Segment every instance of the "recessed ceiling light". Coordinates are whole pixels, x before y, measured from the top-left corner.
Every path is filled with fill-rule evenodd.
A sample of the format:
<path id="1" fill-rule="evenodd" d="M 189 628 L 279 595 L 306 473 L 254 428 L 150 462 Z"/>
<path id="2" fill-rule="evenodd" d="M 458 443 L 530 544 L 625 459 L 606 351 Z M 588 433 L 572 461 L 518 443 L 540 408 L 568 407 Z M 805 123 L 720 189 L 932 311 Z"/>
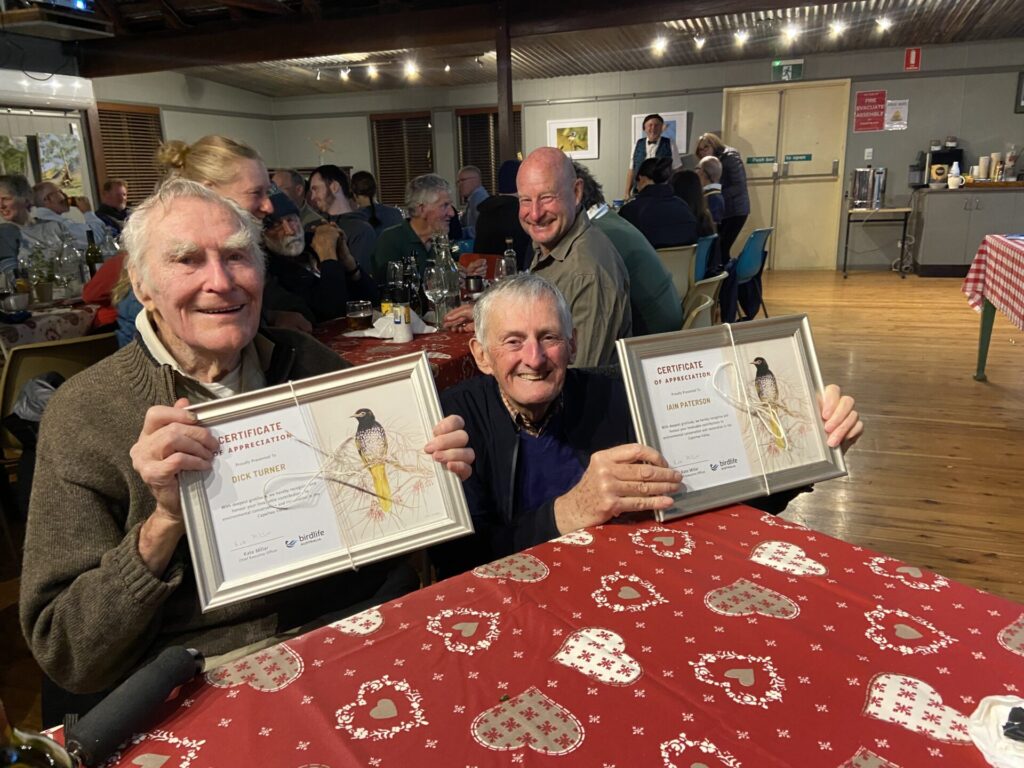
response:
<path id="1" fill-rule="evenodd" d="M 749 31 L 741 29 L 736 31 L 734 35 L 737 45 L 742 46 L 746 43 L 749 38 Z"/>
<path id="2" fill-rule="evenodd" d="M 369 78 L 373 79 L 377 77 L 378 73 L 378 68 L 373 64 L 367 65 L 367 74 Z"/>
<path id="3" fill-rule="evenodd" d="M 481 57 L 477 56 L 476 58 L 475 56 L 475 62 L 477 66 L 482 68 L 484 65 L 482 60 Z"/>
<path id="4" fill-rule="evenodd" d="M 698 36 L 694 37 L 694 46 L 699 50 L 703 48 L 707 40 L 702 36 Z"/>
<path id="5" fill-rule="evenodd" d="M 449 63 L 445 62 L 444 69 L 445 72 L 447 73 L 451 71 L 451 67 Z"/>
<path id="6" fill-rule="evenodd" d="M 322 79 L 322 74 L 320 69 L 318 68 L 316 71 L 316 80 L 319 81 Z"/>
<path id="7" fill-rule="evenodd" d="M 417 76 L 419 71 L 415 61 L 409 60 L 405 63 L 404 70 L 406 76 L 411 79 Z"/>
<path id="8" fill-rule="evenodd" d="M 346 81 L 348 80 L 351 72 L 350 68 L 346 67 L 339 70 L 339 76 L 341 80 Z"/>
<path id="9" fill-rule="evenodd" d="M 787 41 L 793 42 L 798 38 L 801 33 L 800 28 L 794 24 L 788 24 L 784 30 L 784 35 Z"/>
<path id="10" fill-rule="evenodd" d="M 830 25 L 830 32 L 833 37 L 840 37 L 846 30 L 847 26 L 845 22 L 839 21 L 833 21 Z"/>
<path id="11" fill-rule="evenodd" d="M 668 43 L 664 37 L 658 37 L 651 43 L 651 48 L 655 55 L 660 56 L 666 52 Z"/>
<path id="12" fill-rule="evenodd" d="M 881 31 L 886 31 L 892 27 L 892 21 L 887 17 L 883 16 L 876 19 L 876 23 Z"/>

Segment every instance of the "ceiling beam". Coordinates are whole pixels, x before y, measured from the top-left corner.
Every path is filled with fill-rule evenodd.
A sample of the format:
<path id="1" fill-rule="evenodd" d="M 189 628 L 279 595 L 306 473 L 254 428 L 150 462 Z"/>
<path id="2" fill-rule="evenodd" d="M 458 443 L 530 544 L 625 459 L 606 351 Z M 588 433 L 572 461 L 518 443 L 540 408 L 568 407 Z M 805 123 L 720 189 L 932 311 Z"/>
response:
<path id="1" fill-rule="evenodd" d="M 112 24 L 115 35 L 129 34 L 124 19 L 115 1 L 116 0 L 96 0 L 96 4 L 102 13 Z"/>
<path id="2" fill-rule="evenodd" d="M 231 8 L 236 8 L 278 15 L 290 15 L 292 12 L 288 7 L 276 0 L 217 0 L 222 4 Z"/>
<path id="3" fill-rule="evenodd" d="M 241 27 L 236 24 L 220 24 L 190 29 L 186 32 L 164 32 L 80 43 L 79 74 L 88 78 L 149 72 L 195 66 L 247 63 L 312 56 L 449 45 L 470 42 L 488 43 L 494 39 L 497 22 L 493 6 L 489 4 L 348 18 L 314 20 L 297 16 L 255 22 Z"/>
<path id="4" fill-rule="evenodd" d="M 164 19 L 173 30 L 182 31 L 189 28 L 180 17 L 176 9 L 166 0 L 159 0 L 160 9 Z"/>

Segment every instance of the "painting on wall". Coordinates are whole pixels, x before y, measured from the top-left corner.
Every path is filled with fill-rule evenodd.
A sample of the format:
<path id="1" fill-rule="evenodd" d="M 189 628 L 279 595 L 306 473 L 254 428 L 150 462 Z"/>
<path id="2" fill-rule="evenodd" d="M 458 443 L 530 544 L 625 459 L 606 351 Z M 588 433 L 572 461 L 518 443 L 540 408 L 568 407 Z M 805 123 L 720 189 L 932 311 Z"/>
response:
<path id="1" fill-rule="evenodd" d="M 30 177 L 30 166 L 28 146 L 26 137 L 15 137 L 0 135 L 0 174 L 18 174 Z"/>
<path id="2" fill-rule="evenodd" d="M 569 157 L 576 160 L 587 159 L 595 159 L 599 157 L 599 138 L 598 117 L 561 120 L 547 120 L 547 145 L 561 150 Z"/>
<path id="3" fill-rule="evenodd" d="M 83 184 L 83 160 L 82 145 L 75 135 L 41 134 L 37 136 L 40 177 L 42 181 L 53 181 L 69 198 L 86 195 Z"/>
<path id="4" fill-rule="evenodd" d="M 665 122 L 662 135 L 669 138 L 679 154 L 686 154 L 687 131 L 688 127 L 687 122 L 688 113 L 684 111 L 659 113 Z M 643 121 L 647 114 L 633 114 L 632 119 L 632 125 L 633 143 L 644 137 Z"/>

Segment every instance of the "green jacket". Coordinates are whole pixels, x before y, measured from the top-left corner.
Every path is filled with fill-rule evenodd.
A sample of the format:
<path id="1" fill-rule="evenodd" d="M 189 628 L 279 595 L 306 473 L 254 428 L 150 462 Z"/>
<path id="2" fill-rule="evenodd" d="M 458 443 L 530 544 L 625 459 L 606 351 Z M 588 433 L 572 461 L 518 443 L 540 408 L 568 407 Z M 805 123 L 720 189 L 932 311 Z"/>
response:
<path id="1" fill-rule="evenodd" d="M 386 280 L 386 266 L 389 261 L 402 261 L 411 253 L 415 253 L 418 271 L 422 274 L 430 254 L 407 220 L 400 224 L 383 230 L 377 239 L 372 258 L 372 269 L 373 277 L 379 285 Z"/>

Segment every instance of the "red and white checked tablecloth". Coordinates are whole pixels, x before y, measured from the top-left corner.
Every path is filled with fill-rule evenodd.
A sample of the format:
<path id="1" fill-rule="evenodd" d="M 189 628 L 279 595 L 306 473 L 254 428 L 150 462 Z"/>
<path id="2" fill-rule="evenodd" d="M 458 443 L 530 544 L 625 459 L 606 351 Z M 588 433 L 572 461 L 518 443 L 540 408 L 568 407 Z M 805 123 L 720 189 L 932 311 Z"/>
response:
<path id="1" fill-rule="evenodd" d="M 166 704 L 159 726 L 136 738 L 117 758 L 117 766 L 327 768 L 368 765 L 377 768 L 516 766 L 798 768 L 978 768 L 987 764 L 968 736 L 968 718 L 986 696 L 1020 694 L 1024 684 L 1024 607 L 746 507 L 733 507 L 667 524 L 623 523 L 577 532 L 325 627 L 206 674 Z"/>
<path id="2" fill-rule="evenodd" d="M 396 344 L 377 338 L 344 336 L 348 329 L 343 318 L 318 325 L 313 336 L 354 365 L 385 360 L 398 356 L 425 351 L 439 391 L 458 383 L 477 374 L 478 370 L 469 350 L 470 333 L 441 331 L 431 334 L 417 334 L 411 342 Z"/>
<path id="3" fill-rule="evenodd" d="M 998 310 L 1008 317 L 1017 328 L 1024 330 L 1024 240 L 1009 239 L 1001 235 L 986 235 L 971 265 L 962 285 L 962 291 L 967 295 L 970 306 L 980 312 L 985 298 Z"/>

